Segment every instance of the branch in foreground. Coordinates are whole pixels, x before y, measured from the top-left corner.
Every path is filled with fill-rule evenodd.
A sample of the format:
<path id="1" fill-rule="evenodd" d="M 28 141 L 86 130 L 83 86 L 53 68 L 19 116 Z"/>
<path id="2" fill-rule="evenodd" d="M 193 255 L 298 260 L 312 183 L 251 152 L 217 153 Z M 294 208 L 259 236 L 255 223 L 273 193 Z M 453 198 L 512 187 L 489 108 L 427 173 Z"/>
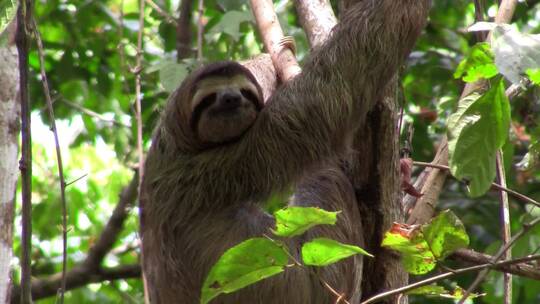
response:
<path id="1" fill-rule="evenodd" d="M 536 261 L 540 260 L 540 255 L 535 255 L 531 256 L 528 256 L 521 258 L 494 263 L 488 263 L 455 270 L 451 272 L 448 272 L 411 284 L 396 289 L 381 293 L 362 302 L 361 304 L 365 304 L 374 303 L 391 296 L 404 293 L 423 286 L 429 285 L 448 278 L 461 274 L 469 272 L 478 270 L 495 268 L 500 267 L 507 265 L 516 264 L 522 263 L 530 261 Z"/>
<path id="2" fill-rule="evenodd" d="M 332 29 L 337 23 L 336 17 L 328 0 L 295 0 L 295 5 L 299 20 L 302 27 L 307 36 L 310 46 L 314 48 L 322 44 L 327 39 L 330 34 Z"/>
<path id="3" fill-rule="evenodd" d="M 107 268 L 99 268 L 93 269 L 80 265 L 74 267 L 66 273 L 66 291 L 74 289 L 88 284 L 123 279 L 136 278 L 140 278 L 141 274 L 140 265 L 136 264 Z M 47 278 L 34 280 L 32 282 L 32 295 L 34 300 L 40 299 L 56 295 L 59 287 L 61 286 L 61 273 L 57 273 Z M 20 295 L 20 288 L 16 285 L 13 289 L 11 299 L 12 304 L 18 303 L 18 298 Z"/>
<path id="4" fill-rule="evenodd" d="M 256 20 L 256 23 L 263 40 L 264 45 L 268 53 L 271 55 L 272 61 L 281 81 L 286 81 L 300 73 L 300 68 L 296 60 L 296 57 L 291 49 L 283 46 L 284 39 L 284 35 L 282 30 L 271 0 L 250 0 L 251 7 Z"/>

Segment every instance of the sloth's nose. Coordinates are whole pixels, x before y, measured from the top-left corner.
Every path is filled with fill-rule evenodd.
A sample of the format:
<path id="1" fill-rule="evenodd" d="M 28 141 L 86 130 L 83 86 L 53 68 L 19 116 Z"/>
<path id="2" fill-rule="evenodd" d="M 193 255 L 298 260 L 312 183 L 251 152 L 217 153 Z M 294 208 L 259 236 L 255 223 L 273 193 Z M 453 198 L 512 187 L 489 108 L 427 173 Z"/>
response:
<path id="1" fill-rule="evenodd" d="M 219 96 L 218 100 L 219 108 L 226 109 L 232 109 L 237 108 L 241 105 L 242 99 L 242 97 L 240 93 L 234 92 L 225 92 Z"/>

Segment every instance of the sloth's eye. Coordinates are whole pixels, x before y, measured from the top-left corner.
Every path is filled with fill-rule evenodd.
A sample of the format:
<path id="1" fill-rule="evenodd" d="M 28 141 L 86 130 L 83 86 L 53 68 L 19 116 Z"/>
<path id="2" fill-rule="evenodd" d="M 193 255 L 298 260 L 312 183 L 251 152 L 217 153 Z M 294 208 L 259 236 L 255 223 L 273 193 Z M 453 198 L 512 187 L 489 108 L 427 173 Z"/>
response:
<path id="1" fill-rule="evenodd" d="M 208 95 L 207 95 L 201 99 L 201 100 L 197 106 L 197 108 L 199 108 L 203 109 L 207 107 L 212 104 L 215 100 L 217 95 L 215 94 L 217 93 L 212 93 Z"/>
<path id="2" fill-rule="evenodd" d="M 194 130 L 196 130 L 196 126 L 201 116 L 203 111 L 207 109 L 216 99 L 216 93 L 212 93 L 208 95 L 207 95 L 201 99 L 201 100 L 197 105 L 193 111 L 192 114 L 190 121 L 191 127 Z"/>
<path id="3" fill-rule="evenodd" d="M 253 93 L 254 92 L 248 89 L 241 89 L 240 91 L 243 97 L 249 100 L 255 104 L 256 105 L 258 105 L 258 99 L 257 95 Z"/>

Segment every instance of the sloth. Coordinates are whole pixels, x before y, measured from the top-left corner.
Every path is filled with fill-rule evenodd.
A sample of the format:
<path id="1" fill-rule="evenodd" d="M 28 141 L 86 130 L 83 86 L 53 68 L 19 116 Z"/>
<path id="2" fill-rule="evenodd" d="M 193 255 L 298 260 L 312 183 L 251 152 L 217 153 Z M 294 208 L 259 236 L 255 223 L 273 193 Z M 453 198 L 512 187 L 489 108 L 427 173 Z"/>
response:
<path id="1" fill-rule="evenodd" d="M 228 61 L 207 65 L 190 74 L 171 95 L 156 127 L 146 162 L 141 190 L 141 229 L 144 271 L 151 303 L 199 303 L 202 284 L 211 267 L 227 249 L 247 239 L 267 233 L 274 224 L 274 218 L 264 210 L 264 204 L 273 194 L 285 192 L 292 187 L 295 192 L 288 206 L 312 206 L 331 211 L 341 210 L 336 226 L 315 227 L 303 235 L 287 241 L 292 255 L 296 257 L 302 244 L 315 237 L 328 237 L 344 243 L 363 245 L 361 218 L 355 192 L 340 165 L 350 155 L 352 138 L 356 130 L 360 128 L 388 82 L 403 63 L 425 23 L 430 0 L 362 0 L 350 7 L 328 41 L 310 55 L 303 68 L 303 72 L 277 89 L 264 104 L 261 87 L 251 72 L 238 63 Z M 280 274 L 230 294 L 220 296 L 211 303 L 333 303 L 337 298 L 324 287 L 324 281 L 351 303 L 358 303 L 361 298 L 361 280 L 371 274 L 362 274 L 362 257 L 354 257 L 316 270 L 316 276 L 303 268 L 291 268 Z"/>

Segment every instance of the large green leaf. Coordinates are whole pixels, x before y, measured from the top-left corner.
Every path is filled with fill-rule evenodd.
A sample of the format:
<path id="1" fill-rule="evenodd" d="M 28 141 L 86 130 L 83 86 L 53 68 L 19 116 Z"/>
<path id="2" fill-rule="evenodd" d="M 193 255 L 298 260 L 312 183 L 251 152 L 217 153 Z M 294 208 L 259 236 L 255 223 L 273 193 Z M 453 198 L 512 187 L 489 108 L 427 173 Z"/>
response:
<path id="1" fill-rule="evenodd" d="M 357 246 L 344 244 L 331 239 L 323 238 L 317 238 L 304 244 L 302 248 L 302 259 L 305 265 L 320 266 L 324 266 L 332 264 L 346 258 L 357 254 L 361 254 L 373 257 L 370 253 Z"/>
<path id="2" fill-rule="evenodd" d="M 464 98 L 460 101 L 457 112 L 452 114 L 448 121 L 449 137 L 450 168 L 452 173 L 457 179 L 469 181 L 470 196 L 476 197 L 485 193 L 489 188 L 495 176 L 495 159 L 496 151 L 502 147 L 507 140 L 510 123 L 510 112 L 509 101 L 505 94 L 503 81 L 499 80 L 497 84 L 493 85 L 485 94 L 481 95 L 475 93 Z"/>
<path id="3" fill-rule="evenodd" d="M 268 239 L 262 238 L 253 238 L 245 241 L 227 250 L 219 259 L 210 271 L 202 287 L 201 303 L 207 303 L 220 294 L 225 293 L 230 293 L 269 277 L 277 274 L 283 272 L 288 262 L 288 255 L 282 245 Z"/>
<path id="4" fill-rule="evenodd" d="M 276 235 L 284 237 L 290 237 L 302 234 L 307 230 L 317 225 L 325 224 L 334 225 L 336 222 L 338 212 L 330 212 L 319 208 L 311 207 L 289 207 L 287 208 L 278 210 L 274 214 L 276 221 L 276 229 L 272 232 Z"/>

